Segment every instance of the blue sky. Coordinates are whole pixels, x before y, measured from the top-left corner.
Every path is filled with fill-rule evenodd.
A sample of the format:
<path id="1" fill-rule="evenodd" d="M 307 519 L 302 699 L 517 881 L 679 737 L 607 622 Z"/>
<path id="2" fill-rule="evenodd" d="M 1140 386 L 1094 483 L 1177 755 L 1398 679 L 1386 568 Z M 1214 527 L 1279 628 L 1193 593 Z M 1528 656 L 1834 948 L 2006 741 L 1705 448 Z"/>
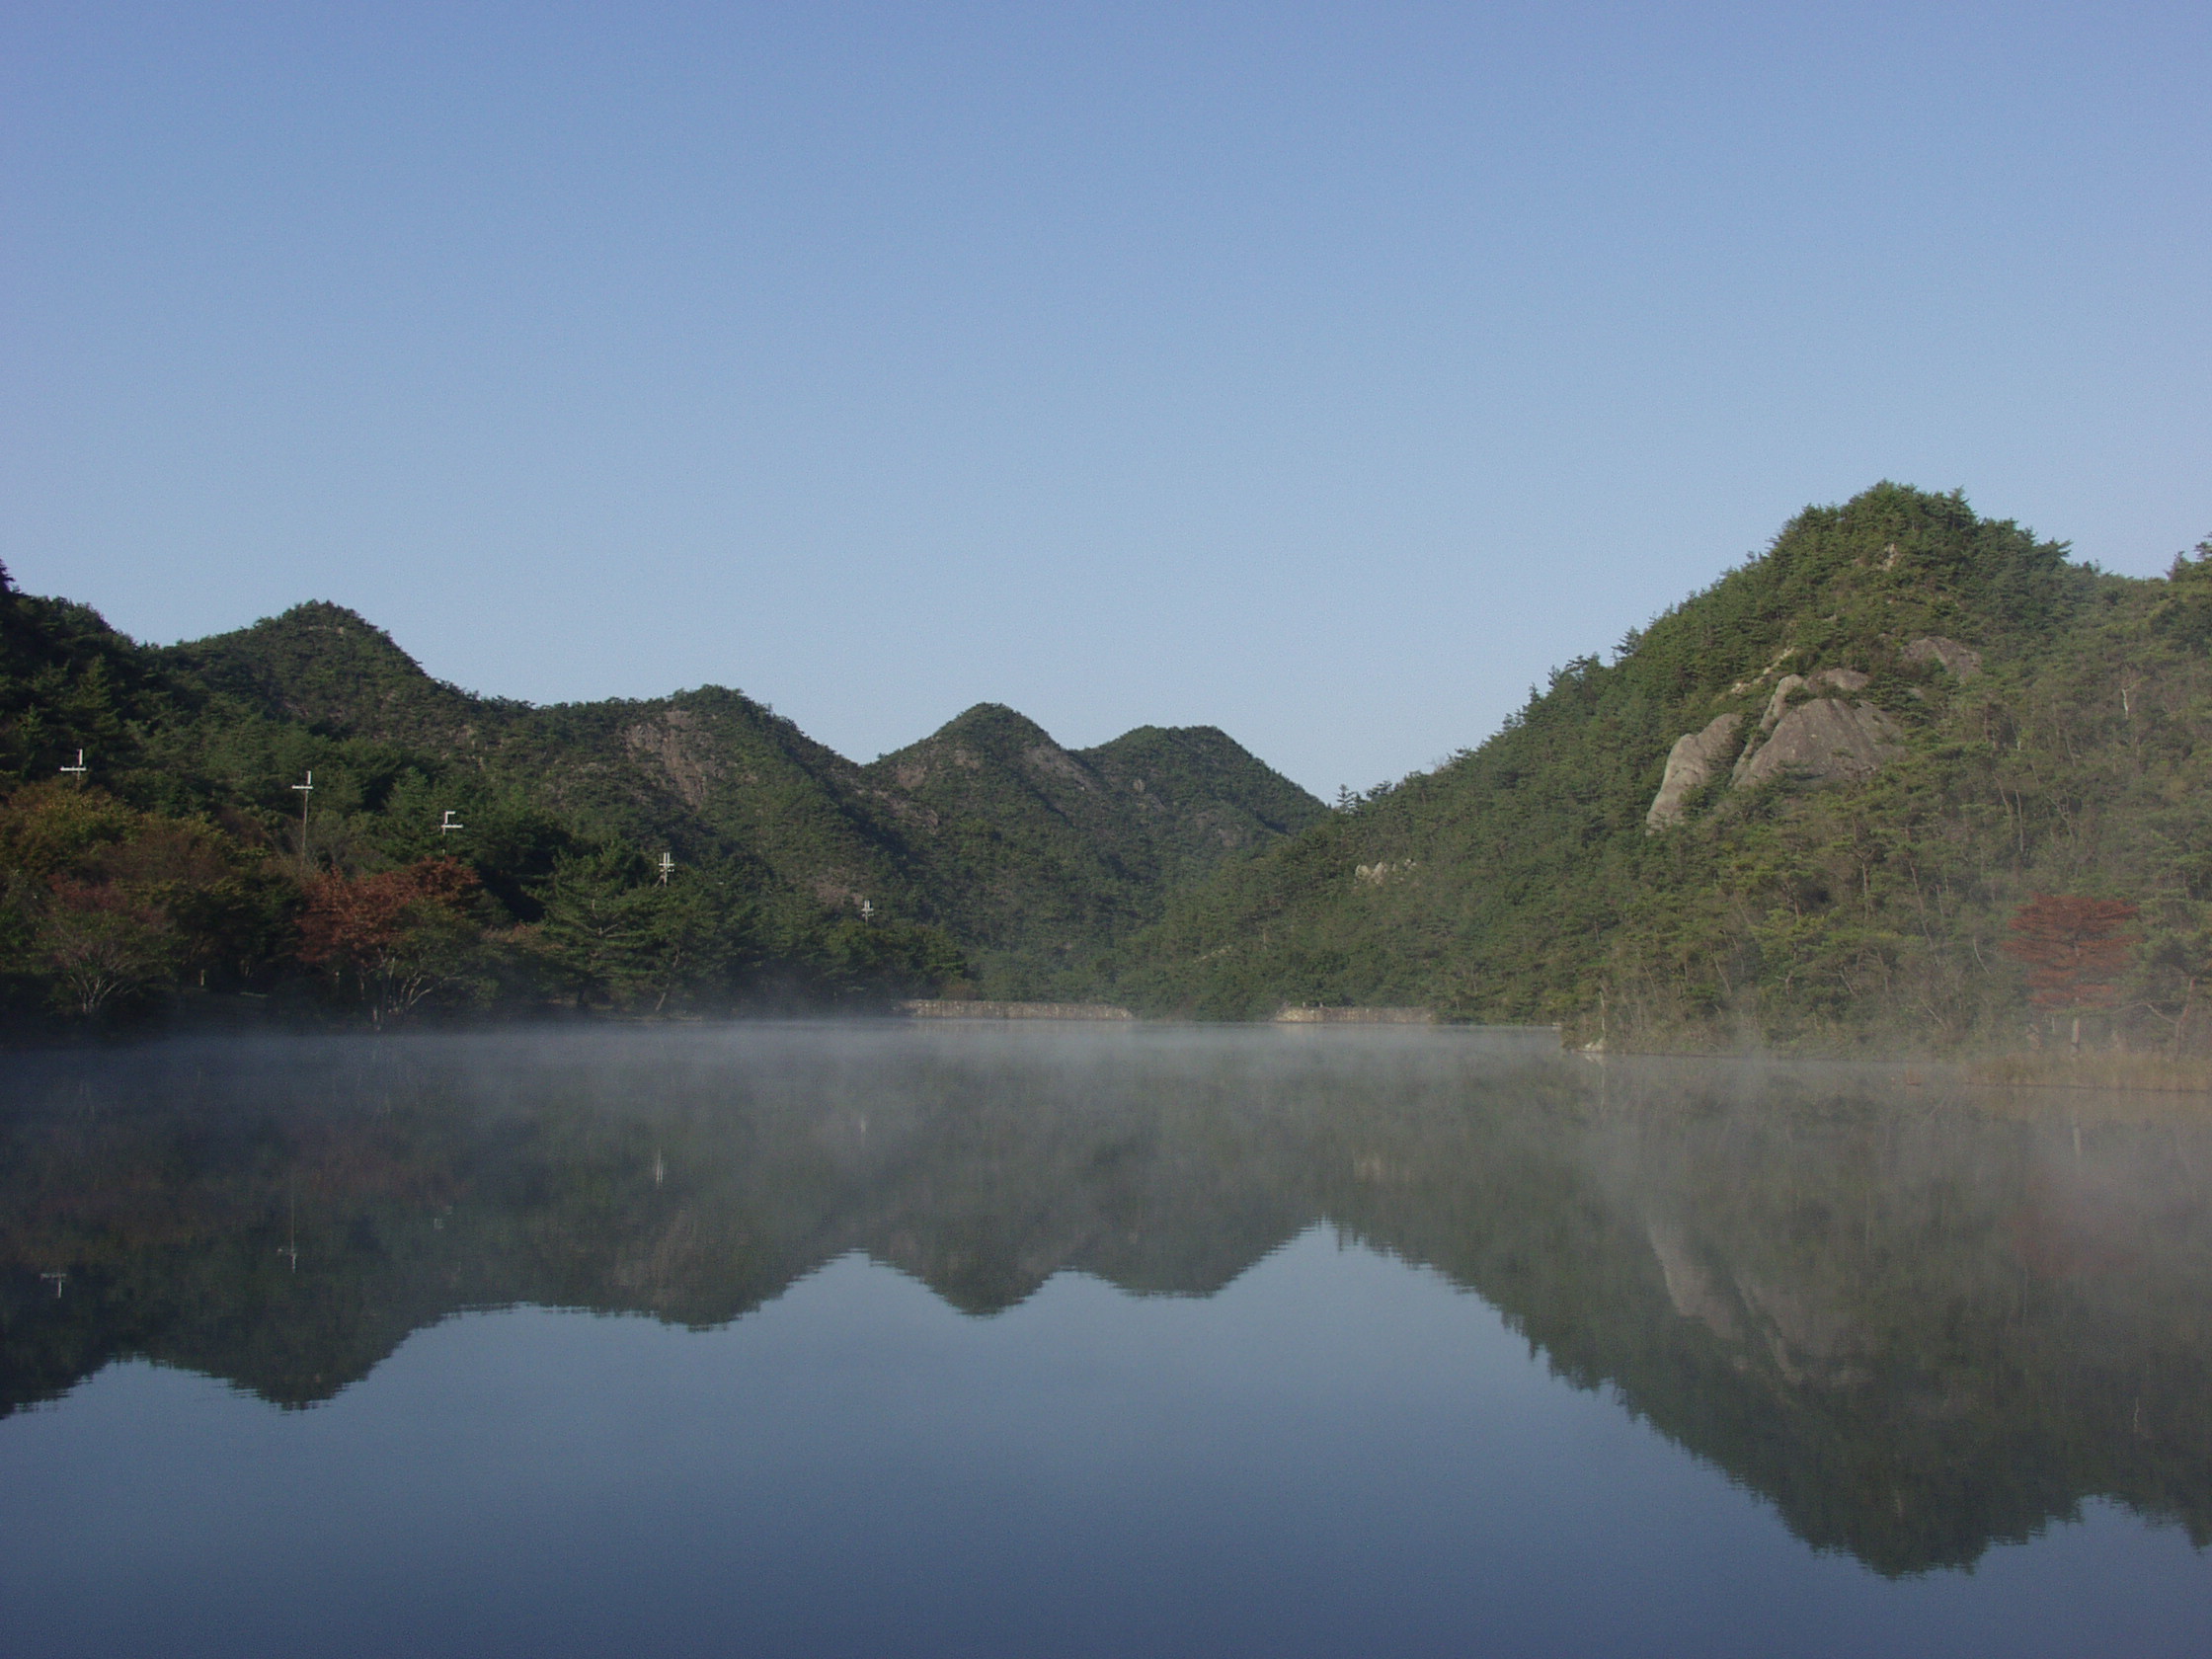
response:
<path id="1" fill-rule="evenodd" d="M 1217 723 L 1318 793 L 1396 776 L 1485 737 L 1550 666 L 1616 640 L 1762 545 L 1791 513 L 1887 477 L 1967 495 L 2113 569 L 2149 575 L 2212 529 L 2212 10 L 2200 6 L 932 5 L 11 4 L 0 21 L 0 553 L 24 588 L 80 597 L 140 638 L 189 638 L 327 596 L 382 622 L 438 676 L 541 702 L 735 683 L 860 759 L 918 738 L 976 700 L 1011 702 L 1075 746 L 1142 724 Z"/>

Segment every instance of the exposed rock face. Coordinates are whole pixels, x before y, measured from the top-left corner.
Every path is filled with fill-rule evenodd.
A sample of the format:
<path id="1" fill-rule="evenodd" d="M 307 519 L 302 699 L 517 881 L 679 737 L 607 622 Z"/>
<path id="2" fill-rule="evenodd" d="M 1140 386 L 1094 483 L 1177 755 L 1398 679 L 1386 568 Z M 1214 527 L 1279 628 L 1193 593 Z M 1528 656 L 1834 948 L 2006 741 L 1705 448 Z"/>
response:
<path id="1" fill-rule="evenodd" d="M 1718 716 L 1699 732 L 1678 738 L 1669 754 L 1662 784 L 1646 816 L 1647 831 L 1656 832 L 1681 821 L 1685 815 L 1687 797 L 1712 780 L 1732 747 L 1741 716 L 1732 713 Z"/>
<path id="2" fill-rule="evenodd" d="M 1804 687 L 1808 683 L 1803 675 L 1786 674 L 1779 680 L 1761 719 L 1757 732 L 1735 763 L 1734 776 L 1740 777 L 1752 753 L 1780 720 L 1787 707 L 1787 700 L 1791 693 Z"/>
<path id="3" fill-rule="evenodd" d="M 1960 681 L 1974 677 L 1982 670 L 1982 656 L 1980 652 L 1942 636 L 1928 636 L 1912 641 L 1906 646 L 1904 654 L 1908 661 L 1919 663 L 1934 660 Z"/>
<path id="4" fill-rule="evenodd" d="M 1772 731 L 1786 710 L 1791 692 L 1806 688 L 1819 689 L 1830 688 L 1846 692 L 1861 691 L 1870 681 L 1868 674 L 1847 668 L 1830 668 L 1807 676 L 1787 673 L 1778 682 L 1761 722 L 1760 730 L 1763 735 Z"/>
<path id="5" fill-rule="evenodd" d="M 1049 773 L 1086 791 L 1092 790 L 1095 786 L 1090 774 L 1066 750 L 1050 741 L 1028 747 L 1023 752 L 1024 761 L 1033 769 Z"/>
<path id="6" fill-rule="evenodd" d="M 1734 762 L 1729 781 L 1735 785 L 1755 784 L 1789 771 L 1816 782 L 1864 777 L 1905 752 L 1900 729 L 1877 705 L 1841 696 L 1818 697 L 1792 704 L 1791 695 L 1809 691 L 1859 692 L 1871 682 L 1869 674 L 1840 666 L 1805 675 L 1785 674 L 1777 684 L 1754 733 Z M 1713 779 L 1732 747 L 1741 715 L 1716 716 L 1703 730 L 1678 739 L 1670 751 L 1661 787 L 1646 816 L 1647 832 L 1657 832 L 1684 821 L 1689 797 Z M 1968 672 L 1979 665 L 1979 655 L 1943 640 L 1970 660 Z"/>
<path id="7" fill-rule="evenodd" d="M 631 754 L 657 762 L 664 779 L 688 808 L 696 812 L 706 806 L 709 784 L 720 769 L 713 760 L 714 745 L 691 710 L 679 708 L 663 711 L 657 718 L 632 724 L 621 735 Z"/>
<path id="8" fill-rule="evenodd" d="M 1861 778 L 1905 753 L 1899 730 L 1884 712 L 1871 703 L 1824 697 L 1795 705 L 1783 712 L 1766 740 L 1740 764 L 1734 781 L 1746 787 L 1792 770 L 1818 781 Z"/>
<path id="9" fill-rule="evenodd" d="M 1815 674 L 1782 674 L 1768 702 L 1768 712 L 1759 718 L 1759 730 L 1736 759 L 1736 770 L 1730 774 L 1730 783 L 1749 782 L 1753 759 L 1766 751 L 1766 745 L 1777 727 L 1789 716 L 1789 694 L 1803 690 L 1867 690 L 1870 677 L 1853 668 L 1825 668 Z M 1777 761 L 1758 776 L 1770 776 L 1778 765 L 1801 765 L 1796 761 Z M 1848 776 L 1841 771 L 1833 776 Z"/>
<path id="10" fill-rule="evenodd" d="M 1831 688 L 1852 693 L 1862 689 L 1871 681 L 1865 673 L 1847 668 L 1831 668 L 1807 676 L 1785 674 L 1778 684 L 1761 719 L 1757 732 L 1736 760 L 1732 772 L 1732 782 L 1743 782 L 1755 754 L 1787 713 L 1791 693 L 1808 688 Z"/>
<path id="11" fill-rule="evenodd" d="M 1416 861 L 1409 859 L 1380 861 L 1372 864 L 1361 864 L 1355 867 L 1354 878 L 1356 884 L 1380 886 L 1416 868 Z"/>

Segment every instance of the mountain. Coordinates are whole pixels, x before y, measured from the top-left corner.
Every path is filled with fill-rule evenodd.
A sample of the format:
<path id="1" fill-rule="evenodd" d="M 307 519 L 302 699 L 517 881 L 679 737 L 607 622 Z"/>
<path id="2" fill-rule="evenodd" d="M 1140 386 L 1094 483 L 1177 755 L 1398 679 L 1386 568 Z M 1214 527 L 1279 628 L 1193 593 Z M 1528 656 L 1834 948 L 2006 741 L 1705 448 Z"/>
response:
<path id="1" fill-rule="evenodd" d="M 346 735 L 433 750 L 474 750 L 507 718 L 526 711 L 525 704 L 478 697 L 431 676 L 385 632 L 345 607 L 321 601 L 302 604 L 245 629 L 157 651 L 152 655 L 187 677 L 274 718 Z"/>
<path id="2" fill-rule="evenodd" d="M 2212 545 L 2153 581 L 2114 577 L 1953 495 L 1884 483 L 1842 505 L 1806 509 L 1766 549 L 1599 657 L 1575 660 L 1477 749 L 1330 812 L 1212 728 L 1140 729 L 1092 750 L 1068 750 L 1012 709 L 981 704 L 916 744 L 864 765 L 839 756 L 743 693 L 711 686 L 656 699 L 535 707 L 440 684 L 362 617 L 317 604 L 187 647 L 142 649 L 82 607 L 0 589 L 0 762 L 26 786 L 0 802 L 0 999 L 94 1010 L 165 984 L 273 989 L 302 907 L 370 899 L 315 880 L 407 882 L 376 901 L 427 942 L 466 910 L 486 950 L 401 971 L 365 946 L 317 970 L 324 991 L 479 1004 L 559 993 L 581 1003 L 704 1008 L 720 997 L 957 993 L 1119 1000 L 1155 1015 L 1261 1018 L 1288 1004 L 1424 1004 L 1453 1019 L 1560 1023 L 1578 1044 L 2007 1049 L 2086 1043 L 2195 1052 L 2207 1035 L 2196 990 L 2212 981 Z M 82 746 L 118 818 L 46 784 Z"/>
<path id="3" fill-rule="evenodd" d="M 1323 817 L 1325 809 L 1215 729 L 1143 729 L 1095 750 L 1072 754 L 1012 710 L 979 706 L 913 747 L 865 767 L 842 757 L 741 691 L 709 686 L 658 698 L 543 706 L 478 695 L 434 678 L 384 631 L 339 605 L 313 602 L 228 634 L 160 650 L 136 646 L 84 607 L 19 594 L 0 578 L 0 753 L 16 781 L 36 785 L 85 747 L 96 784 L 136 811 L 219 825 L 268 877 L 329 871 L 359 878 L 453 857 L 498 908 L 477 920 L 535 928 L 518 950 L 562 939 L 593 963 L 579 997 L 612 996 L 609 961 L 658 1008 L 677 991 L 645 961 L 688 961 L 684 983 L 868 984 L 901 993 L 943 988 L 1006 997 L 1088 995 L 1103 952 L 1161 912 L 1169 889 Z M 19 951 L 51 958 L 59 913 L 37 890 L 63 880 L 84 909 L 141 917 L 134 978 L 148 985 L 189 926 L 155 876 L 139 871 L 125 902 L 101 837 L 136 844 L 158 827 L 120 819 L 40 869 L 11 913 Z M 0 864 L 12 863 L 8 842 L 48 845 L 59 831 L 36 819 L 72 811 L 41 788 L 19 797 L 23 827 L 0 826 Z M 666 855 L 690 900 L 641 895 Z M 285 926 L 273 920 L 250 957 L 274 961 Z M 479 963 L 472 983 L 481 988 L 521 969 Z M 714 912 L 677 918 L 693 899 Z"/>
<path id="4" fill-rule="evenodd" d="M 944 927 L 967 951 L 988 995 L 1046 995 L 1089 990 L 1096 953 L 1159 912 L 1166 889 L 1319 820 L 1326 809 L 1216 729 L 1141 729 L 1095 750 L 1070 752 L 1015 710 L 979 704 L 918 743 L 864 767 L 845 759 L 743 693 L 712 686 L 657 699 L 538 706 L 473 695 L 432 678 L 383 632 L 341 606 L 311 603 L 231 634 L 177 647 L 167 656 L 182 671 L 277 718 L 340 736 L 396 744 L 501 777 L 525 776 L 554 808 L 642 843 L 670 844 L 682 856 L 717 850 L 754 859 L 784 883 L 826 904 L 908 914 Z"/>
<path id="5" fill-rule="evenodd" d="M 1285 1003 L 1426 1004 L 1468 1019 L 1564 1022 L 1577 1039 L 1668 1045 L 1909 1043 L 1922 1046 L 2053 1040 L 2087 1013 L 2094 1041 L 2180 1042 L 2212 951 L 2212 549 L 2178 561 L 2168 580 L 2122 579 L 2068 560 L 2066 547 L 1974 513 L 1963 499 L 1884 483 L 1842 506 L 1807 509 L 1761 554 L 1623 641 L 1609 664 L 1591 656 L 1568 664 L 1487 742 L 1176 894 L 1163 920 L 1117 953 L 1121 993 L 1142 1007 L 1215 1017 L 1260 1016 Z M 2007 948 L 2021 908 L 2036 894 L 2101 897 L 2136 914 L 2113 942 L 2125 966 L 2036 990 Z"/>
<path id="6" fill-rule="evenodd" d="M 1090 961 L 1101 948 L 1156 915 L 1166 892 L 1324 817 L 1327 810 L 1214 728 L 1141 728 L 1094 750 L 1067 751 L 1040 727 L 1006 706 L 987 704 L 972 708 L 923 741 L 885 756 L 861 771 L 872 797 L 898 826 L 922 888 L 936 897 L 935 914 L 971 948 L 1019 965 L 1017 983 L 1031 989 L 1079 994 L 1091 988 Z"/>

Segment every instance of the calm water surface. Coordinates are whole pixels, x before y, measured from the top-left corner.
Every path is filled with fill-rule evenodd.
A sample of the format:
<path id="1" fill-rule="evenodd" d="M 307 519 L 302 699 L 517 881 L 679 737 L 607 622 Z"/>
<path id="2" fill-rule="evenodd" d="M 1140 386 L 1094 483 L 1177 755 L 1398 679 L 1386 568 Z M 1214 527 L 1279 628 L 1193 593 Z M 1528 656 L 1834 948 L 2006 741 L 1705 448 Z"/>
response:
<path id="1" fill-rule="evenodd" d="M 2202 1654 L 2212 1649 L 2212 1132 L 2173 1102 L 1985 1098 L 1889 1071 L 1579 1062 L 1526 1040 L 1416 1032 L 907 1028 L 885 1025 L 183 1044 L 125 1054 L 8 1056 L 0 1082 L 0 1650 L 12 1655 L 599 1655 Z"/>

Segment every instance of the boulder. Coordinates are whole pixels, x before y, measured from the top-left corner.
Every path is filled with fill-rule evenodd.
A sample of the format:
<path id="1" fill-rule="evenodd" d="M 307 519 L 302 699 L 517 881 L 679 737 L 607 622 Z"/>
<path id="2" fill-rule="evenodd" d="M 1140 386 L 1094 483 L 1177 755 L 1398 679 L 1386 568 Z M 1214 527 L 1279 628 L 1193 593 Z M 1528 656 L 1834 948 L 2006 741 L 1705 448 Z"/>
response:
<path id="1" fill-rule="evenodd" d="M 1778 683 L 1759 724 L 1758 730 L 1734 763 L 1731 782 L 1743 781 L 1761 745 L 1784 718 L 1789 706 L 1788 699 L 1793 692 L 1803 689 L 1834 689 L 1850 692 L 1861 691 L 1870 681 L 1869 676 L 1858 671 L 1840 667 L 1819 671 L 1809 676 L 1786 674 Z"/>
<path id="2" fill-rule="evenodd" d="M 1741 716 L 1733 713 L 1717 716 L 1700 731 L 1678 738 L 1670 750 L 1661 786 L 1646 816 L 1647 832 L 1657 832 L 1681 821 L 1686 814 L 1687 797 L 1712 780 L 1734 744 Z"/>
<path id="3" fill-rule="evenodd" d="M 1806 675 L 1786 674 L 1778 682 L 1756 727 L 1731 767 L 1730 783 L 1750 786 L 1786 772 L 1816 782 L 1862 778 L 1906 752 L 1900 728 L 1877 704 L 1848 697 L 1868 687 L 1870 675 L 1855 669 L 1835 666 Z M 1678 739 L 1670 750 L 1661 787 L 1646 815 L 1647 832 L 1655 833 L 1683 821 L 1690 796 L 1716 778 L 1733 746 L 1742 715 L 1725 713 L 1700 730 Z M 1979 665 L 1979 656 L 1949 641 L 1941 641 L 1970 660 L 1967 672 Z M 1846 693 L 1791 703 L 1792 694 L 1821 691 Z"/>
<path id="4" fill-rule="evenodd" d="M 1770 735 L 1737 765 L 1734 782 L 1748 787 L 1789 771 L 1819 782 L 1862 778 L 1905 753 L 1900 729 L 1882 710 L 1868 702 L 1851 702 L 1841 698 L 1820 698 L 1793 705 L 1780 714 Z"/>
<path id="5" fill-rule="evenodd" d="M 1785 711 L 1789 694 L 1806 686 L 1807 682 L 1804 676 L 1792 673 L 1785 675 L 1778 681 L 1760 722 L 1758 736 L 1746 750 L 1746 758 L 1759 740 L 1771 732 Z M 1739 761 L 1739 771 L 1743 762 Z"/>

